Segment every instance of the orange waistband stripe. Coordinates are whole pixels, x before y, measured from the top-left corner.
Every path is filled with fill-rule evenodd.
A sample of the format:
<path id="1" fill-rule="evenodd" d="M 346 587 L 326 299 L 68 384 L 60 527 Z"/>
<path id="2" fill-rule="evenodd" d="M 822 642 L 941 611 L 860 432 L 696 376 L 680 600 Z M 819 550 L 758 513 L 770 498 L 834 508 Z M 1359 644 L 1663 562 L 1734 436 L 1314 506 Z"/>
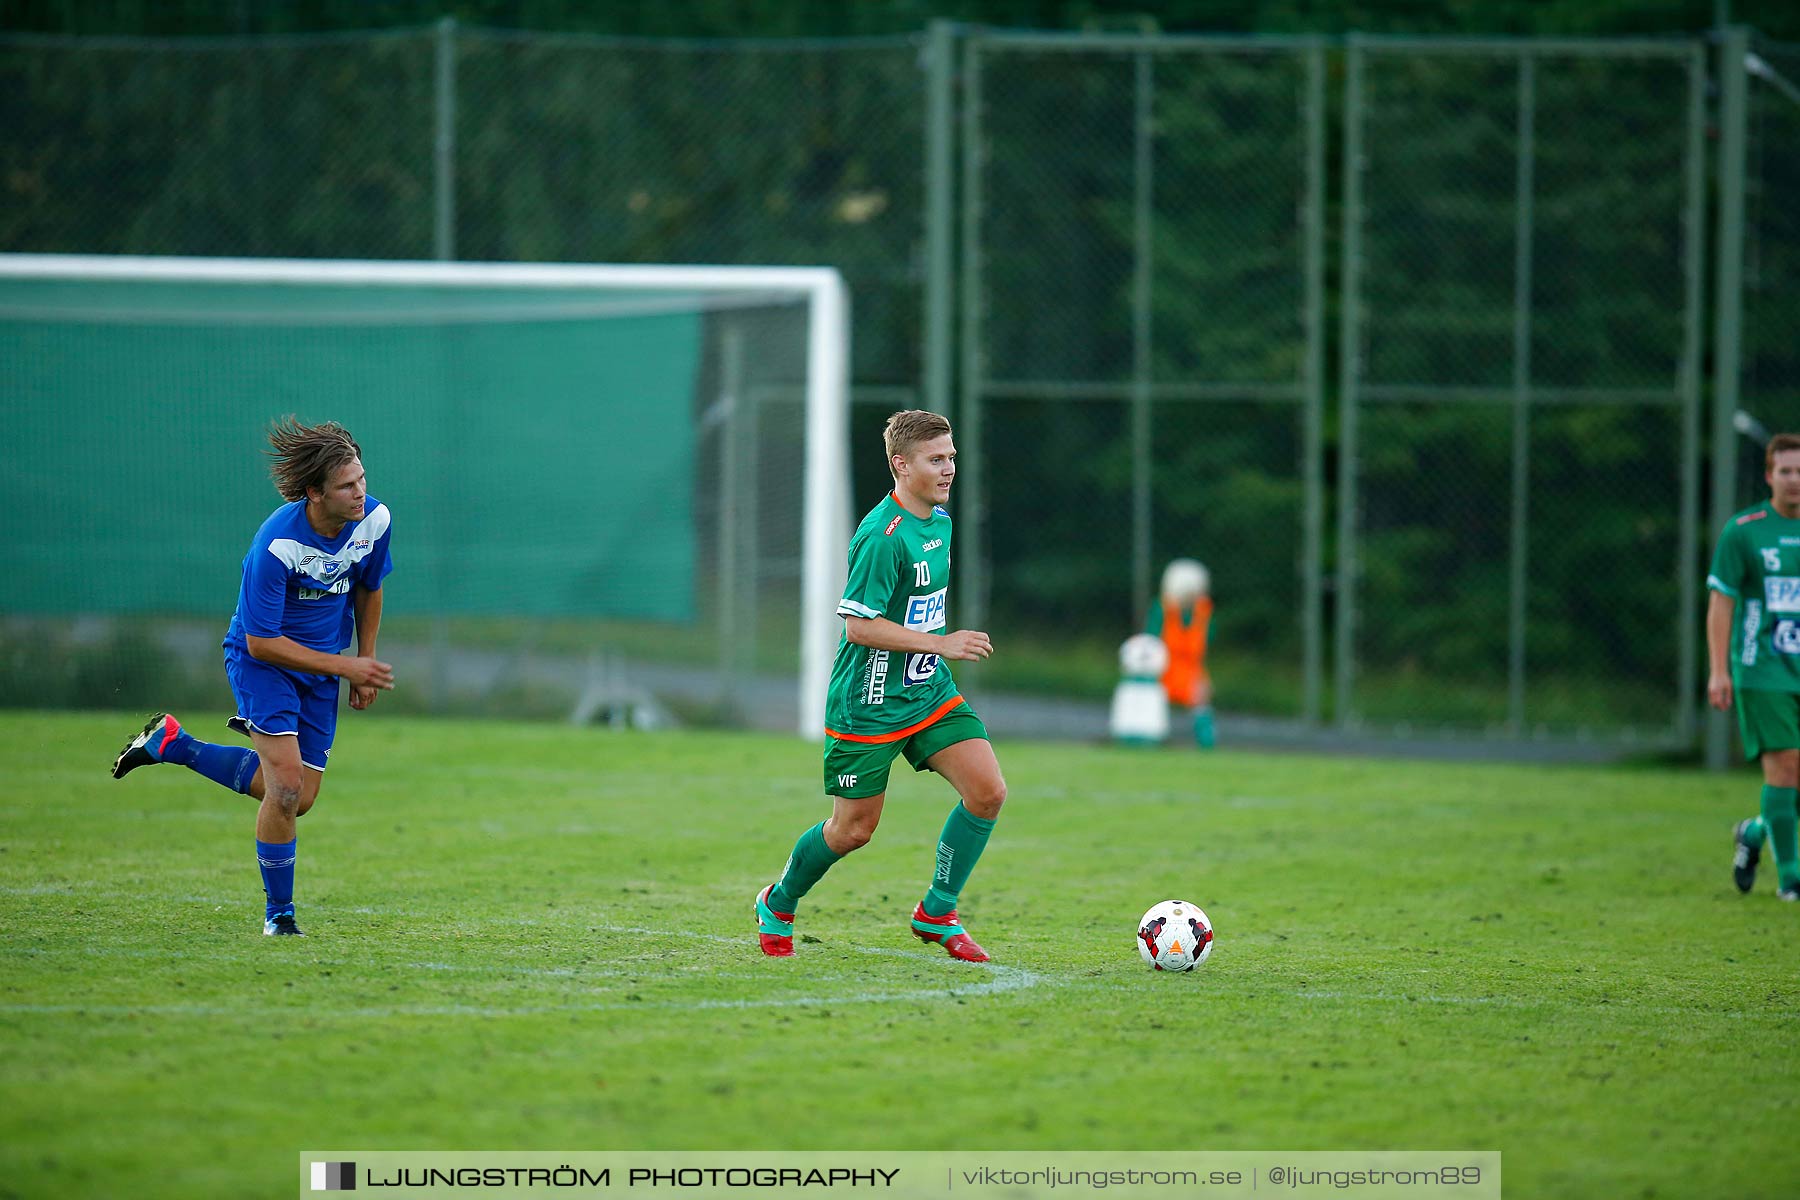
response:
<path id="1" fill-rule="evenodd" d="M 877 735 L 857 735 L 837 732 L 826 726 L 825 731 L 828 736 L 841 741 L 868 744 L 879 744 L 902 739 L 929 727 L 965 701 L 958 693 L 953 696 L 925 718 L 913 725 L 901 730 Z"/>

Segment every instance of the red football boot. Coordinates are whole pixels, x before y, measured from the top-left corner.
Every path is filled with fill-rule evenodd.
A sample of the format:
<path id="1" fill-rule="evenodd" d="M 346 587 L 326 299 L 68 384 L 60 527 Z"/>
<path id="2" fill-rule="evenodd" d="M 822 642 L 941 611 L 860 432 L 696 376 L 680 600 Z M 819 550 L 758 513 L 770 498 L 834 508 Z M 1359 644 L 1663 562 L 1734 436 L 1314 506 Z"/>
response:
<path id="1" fill-rule="evenodd" d="M 777 912 L 768 905 L 767 899 L 774 885 L 770 884 L 760 891 L 755 898 L 754 911 L 757 922 L 760 946 L 765 955 L 776 957 L 792 956 L 794 952 L 792 935 L 794 914 Z"/>
<path id="2" fill-rule="evenodd" d="M 923 941 L 941 944 L 953 958 L 968 962 L 988 962 L 989 956 L 961 927 L 955 910 L 941 916 L 934 917 L 926 914 L 920 902 L 911 918 L 911 932 Z"/>

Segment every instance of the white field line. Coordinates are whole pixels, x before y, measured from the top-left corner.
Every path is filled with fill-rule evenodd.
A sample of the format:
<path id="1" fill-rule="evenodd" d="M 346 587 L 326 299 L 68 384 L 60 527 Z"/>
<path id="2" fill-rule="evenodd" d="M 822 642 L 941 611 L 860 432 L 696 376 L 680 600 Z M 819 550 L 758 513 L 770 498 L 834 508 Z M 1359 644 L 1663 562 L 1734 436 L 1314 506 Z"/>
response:
<path id="1" fill-rule="evenodd" d="M 786 995 L 760 999 L 676 1001 L 664 1000 L 501 1006 L 468 1004 L 371 1006 L 331 1011 L 311 1010 L 315 1017 L 383 1018 L 402 1016 L 464 1016 L 499 1017 L 610 1011 L 699 1011 L 703 1010 L 814 1007 L 988 996 L 1027 990 L 1046 982 L 1042 975 L 1025 969 L 993 964 L 950 964 L 939 954 L 879 947 L 849 947 L 853 952 L 902 958 L 950 968 L 960 975 L 973 972 L 978 981 L 892 991 L 867 991 L 829 995 Z M 0 1013 L 28 1015 L 84 1014 L 98 1016 L 147 1015 L 212 1017 L 242 1015 L 240 1008 L 213 1005 L 153 1004 L 145 1005 L 0 1003 Z M 521 974 L 600 977 L 600 973 L 493 966 L 460 967 L 440 962 L 408 964 L 416 970 L 493 975 Z M 691 941 L 701 940 L 748 948 L 749 939 L 633 926 L 596 925 L 596 931 Z M 606 971 L 606 977 L 626 972 Z"/>

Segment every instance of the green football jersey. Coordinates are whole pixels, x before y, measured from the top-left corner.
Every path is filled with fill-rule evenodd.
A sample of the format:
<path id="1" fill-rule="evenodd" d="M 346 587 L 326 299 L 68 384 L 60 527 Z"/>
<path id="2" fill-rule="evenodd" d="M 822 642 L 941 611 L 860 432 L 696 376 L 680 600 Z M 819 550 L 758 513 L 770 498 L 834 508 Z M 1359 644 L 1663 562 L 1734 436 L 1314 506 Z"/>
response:
<path id="1" fill-rule="evenodd" d="M 1716 549 L 1706 586 L 1736 599 L 1729 659 L 1735 686 L 1754 690 L 1800 692 L 1800 519 L 1785 519 L 1766 501 L 1733 517 L 1725 526 Z"/>
<path id="2" fill-rule="evenodd" d="M 850 541 L 848 578 L 836 613 L 843 617 L 883 618 L 913 630 L 941 635 L 947 623 L 947 595 L 951 558 L 951 519 L 939 506 L 925 520 L 910 514 L 890 493 L 864 517 Z M 835 738 L 857 741 L 889 741 L 929 724 L 960 701 L 949 667 L 937 654 L 889 652 L 851 643 L 846 635 L 840 637 L 830 680 L 826 714 L 826 733 Z"/>

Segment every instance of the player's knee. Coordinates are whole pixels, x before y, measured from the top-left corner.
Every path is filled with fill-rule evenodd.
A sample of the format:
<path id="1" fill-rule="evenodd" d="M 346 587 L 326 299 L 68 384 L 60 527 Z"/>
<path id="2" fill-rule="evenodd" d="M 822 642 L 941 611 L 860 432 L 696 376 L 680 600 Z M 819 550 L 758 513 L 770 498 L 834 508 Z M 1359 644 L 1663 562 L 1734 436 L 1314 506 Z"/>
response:
<path id="1" fill-rule="evenodd" d="M 827 823 L 826 838 L 828 848 L 840 856 L 850 853 L 867 845 L 872 839 L 878 822 L 874 820 L 851 821 L 834 819 Z"/>
<path id="2" fill-rule="evenodd" d="M 964 804 L 974 816 L 987 820 L 996 819 L 1005 801 L 1007 794 L 1006 784 L 1002 778 L 997 776 L 972 790 L 972 794 L 964 798 Z"/>
<path id="3" fill-rule="evenodd" d="M 289 816 L 298 816 L 302 799 L 302 787 L 298 778 L 285 778 L 282 774 L 278 773 L 265 779 L 265 799 L 272 803 Z"/>

